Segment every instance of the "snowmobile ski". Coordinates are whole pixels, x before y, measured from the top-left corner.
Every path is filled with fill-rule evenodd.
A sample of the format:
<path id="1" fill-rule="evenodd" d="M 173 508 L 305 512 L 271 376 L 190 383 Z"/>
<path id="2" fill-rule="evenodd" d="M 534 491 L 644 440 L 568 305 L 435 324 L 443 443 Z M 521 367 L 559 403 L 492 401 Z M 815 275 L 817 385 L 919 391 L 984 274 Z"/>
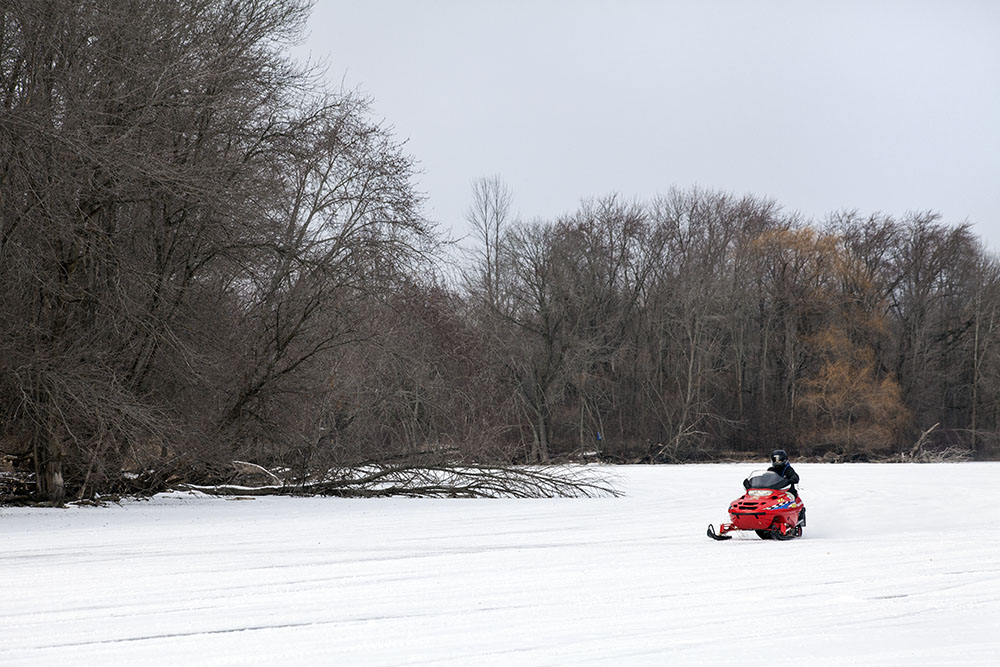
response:
<path id="1" fill-rule="evenodd" d="M 716 540 L 721 541 L 732 539 L 732 535 L 721 535 L 716 533 L 713 525 L 709 523 L 707 531 L 707 535 L 711 538 Z"/>

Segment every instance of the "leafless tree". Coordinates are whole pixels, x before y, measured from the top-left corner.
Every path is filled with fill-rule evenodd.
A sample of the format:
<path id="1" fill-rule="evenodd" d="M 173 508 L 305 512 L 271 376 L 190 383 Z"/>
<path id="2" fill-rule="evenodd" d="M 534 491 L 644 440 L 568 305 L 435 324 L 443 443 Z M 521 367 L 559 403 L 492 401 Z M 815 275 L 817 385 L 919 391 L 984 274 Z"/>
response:
<path id="1" fill-rule="evenodd" d="M 508 229 L 513 222 L 511 216 L 512 192 L 498 175 L 478 178 L 472 185 L 472 202 L 465 217 L 473 228 L 479 244 L 477 251 L 479 255 L 473 262 L 476 272 L 473 282 L 474 286 L 484 290 L 486 301 L 491 307 L 497 307 L 500 292 L 501 262 L 501 243 Z"/>

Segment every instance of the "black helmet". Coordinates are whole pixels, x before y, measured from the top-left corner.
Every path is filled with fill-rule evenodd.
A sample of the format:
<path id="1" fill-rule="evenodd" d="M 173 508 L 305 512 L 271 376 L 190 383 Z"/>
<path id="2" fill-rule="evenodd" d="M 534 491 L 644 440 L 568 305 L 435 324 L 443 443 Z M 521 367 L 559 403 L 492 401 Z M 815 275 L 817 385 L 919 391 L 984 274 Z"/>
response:
<path id="1" fill-rule="evenodd" d="M 783 465 L 788 463 L 788 457 L 786 451 L 782 449 L 778 449 L 773 451 L 771 455 L 771 461 L 773 465 Z"/>

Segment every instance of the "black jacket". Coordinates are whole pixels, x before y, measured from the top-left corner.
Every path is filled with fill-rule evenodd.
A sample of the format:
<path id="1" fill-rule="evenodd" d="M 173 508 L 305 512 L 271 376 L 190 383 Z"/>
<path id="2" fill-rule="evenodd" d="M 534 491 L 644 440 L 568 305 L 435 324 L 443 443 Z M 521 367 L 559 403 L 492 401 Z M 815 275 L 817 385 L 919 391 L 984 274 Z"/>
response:
<path id="1" fill-rule="evenodd" d="M 794 470 L 791 465 L 787 463 L 781 464 L 776 464 L 767 469 L 768 471 L 776 473 L 789 480 L 792 486 L 791 486 L 790 490 L 793 494 L 798 495 L 795 485 L 800 481 L 799 475 Z"/>

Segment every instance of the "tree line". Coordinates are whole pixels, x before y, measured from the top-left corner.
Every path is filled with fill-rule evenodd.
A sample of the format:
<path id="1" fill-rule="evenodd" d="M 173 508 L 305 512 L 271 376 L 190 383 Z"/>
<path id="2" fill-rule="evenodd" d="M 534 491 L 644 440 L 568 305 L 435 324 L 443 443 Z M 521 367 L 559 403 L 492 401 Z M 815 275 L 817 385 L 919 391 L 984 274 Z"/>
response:
<path id="1" fill-rule="evenodd" d="M 998 364 L 996 314 L 1000 297 L 997 262 L 965 225 L 945 225 L 934 212 L 915 212 L 902 217 L 839 211 L 818 225 L 786 213 L 772 200 L 696 189 L 671 191 L 648 202 L 628 202 L 613 196 L 584 203 L 578 211 L 554 221 L 516 222 L 509 216 L 511 194 L 497 177 L 477 181 L 470 216 L 480 243 L 463 290 L 482 343 L 496 364 L 493 382 L 509 387 L 514 440 L 526 444 L 526 458 L 540 460 L 590 452 L 615 460 L 678 462 L 760 454 L 779 446 L 802 456 L 848 460 L 892 458 L 910 454 L 915 444 L 961 457 L 988 458 L 997 456 Z"/>
<path id="2" fill-rule="evenodd" d="M 0 9 L 0 451 L 8 468 L 29 471 L 35 497 L 51 500 L 234 478 L 233 461 L 248 461 L 299 478 L 367 466 L 552 462 L 587 456 L 626 461 L 708 460 L 784 447 L 799 455 L 888 456 L 923 442 L 995 457 L 1000 373 L 995 316 L 999 294 L 995 261 L 966 226 L 947 226 L 932 212 L 893 217 L 838 212 L 821 225 L 808 225 L 770 200 L 700 190 L 672 191 L 647 203 L 598 198 L 557 220 L 516 221 L 511 216 L 511 194 L 497 177 L 476 181 L 470 201 L 477 249 L 455 267 L 448 263 L 444 236 L 422 215 L 414 162 L 357 92 L 324 90 L 316 72 L 286 55 L 308 18 L 309 3 L 293 0 L 157 0 L 141 3 L 11 0 Z"/>

